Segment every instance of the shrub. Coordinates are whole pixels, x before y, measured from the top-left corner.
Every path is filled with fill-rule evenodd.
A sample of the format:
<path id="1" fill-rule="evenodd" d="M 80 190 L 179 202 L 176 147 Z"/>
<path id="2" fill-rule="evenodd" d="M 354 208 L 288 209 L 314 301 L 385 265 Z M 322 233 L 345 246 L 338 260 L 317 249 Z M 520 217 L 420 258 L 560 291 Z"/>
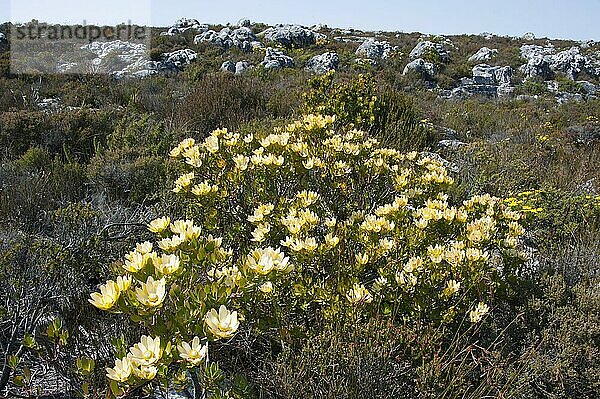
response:
<path id="1" fill-rule="evenodd" d="M 223 129 L 215 131 L 198 146 L 192 138 L 184 141 L 170 153 L 182 161 L 188 170 L 175 182 L 174 192 L 180 194 L 189 220 L 156 219 L 148 226 L 157 236 L 155 242 L 140 243 L 114 271 L 121 276 L 102 285 L 101 292 L 92 295 L 93 303 L 101 309 L 126 313 L 149 333 L 127 353 L 124 347 L 118 351 L 115 367 L 109 372 L 114 392 L 127 392 L 152 383 L 165 384 L 173 378 L 186 386 L 189 371 L 197 398 L 202 390 L 214 395 L 230 390 L 215 361 L 238 329 L 260 332 L 277 341 L 305 335 L 321 321 L 352 320 L 359 322 L 364 315 L 379 314 L 392 320 L 458 326 L 466 318 L 475 324 L 485 317 L 493 300 L 510 295 L 510 285 L 522 262 L 518 248 L 521 231 L 518 213 L 507 210 L 499 199 L 481 195 L 452 207 L 443 191 L 453 182 L 440 162 L 427 157 L 380 147 L 377 141 L 356 130 L 337 133 L 333 128 L 334 118 L 309 115 L 270 134 L 244 136 Z M 209 347 L 212 361 L 205 355 Z M 162 252 L 153 251 L 156 243 Z"/>

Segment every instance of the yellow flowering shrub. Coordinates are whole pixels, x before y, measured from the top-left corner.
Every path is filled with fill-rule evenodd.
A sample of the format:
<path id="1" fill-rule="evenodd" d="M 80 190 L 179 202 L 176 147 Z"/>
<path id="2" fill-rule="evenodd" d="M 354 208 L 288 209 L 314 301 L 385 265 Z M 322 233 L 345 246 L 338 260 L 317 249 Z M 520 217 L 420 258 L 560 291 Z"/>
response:
<path id="1" fill-rule="evenodd" d="M 198 375 L 211 369 L 211 351 L 221 347 L 213 342 L 232 339 L 240 329 L 268 331 L 282 338 L 295 326 L 310 326 L 312 322 L 377 313 L 396 320 L 424 321 L 429 323 L 478 322 L 494 309 L 490 307 L 493 297 L 503 294 L 522 263 L 520 214 L 506 206 L 502 200 L 485 194 L 454 204 L 444 191 L 454 182 L 441 160 L 432 155 L 386 148 L 362 131 L 335 131 L 333 116 L 307 115 L 296 121 L 263 134 L 246 134 L 221 129 L 213 132 L 204 141 L 184 140 L 169 155 L 181 162 L 182 173 L 171 189 L 187 209 L 185 219 L 158 218 L 147 225 L 157 239 L 140 244 L 123 258 L 116 281 L 108 281 L 89 301 L 99 309 L 126 313 L 148 333 L 127 351 L 122 351 L 107 375 L 118 393 L 126 393 L 142 384 L 192 380 L 199 385 Z"/>

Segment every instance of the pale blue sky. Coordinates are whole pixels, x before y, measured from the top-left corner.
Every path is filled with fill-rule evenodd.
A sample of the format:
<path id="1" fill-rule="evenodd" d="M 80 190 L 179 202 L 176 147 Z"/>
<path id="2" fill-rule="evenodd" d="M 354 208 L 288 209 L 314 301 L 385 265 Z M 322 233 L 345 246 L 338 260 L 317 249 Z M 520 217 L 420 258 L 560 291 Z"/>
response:
<path id="1" fill-rule="evenodd" d="M 27 21 L 34 17 L 41 21 L 60 23 L 80 23 L 84 20 L 90 23 L 114 24 L 132 19 L 136 22 L 145 23 L 150 20 L 154 26 L 166 26 L 183 16 L 209 23 L 235 22 L 243 17 L 266 23 L 299 23 L 307 25 L 324 23 L 332 27 L 353 27 L 368 30 L 377 30 L 432 33 L 442 34 L 490 32 L 503 35 L 519 35 L 531 31 L 540 37 L 600 40 L 600 0 L 505 0 L 501 1 L 457 0 L 448 1 L 436 0 L 331 0 L 295 0 L 291 1 L 275 0 L 252 1 L 218 0 L 172 0 L 168 1 L 150 0 L 10 0 L 0 0 L 0 20 Z"/>

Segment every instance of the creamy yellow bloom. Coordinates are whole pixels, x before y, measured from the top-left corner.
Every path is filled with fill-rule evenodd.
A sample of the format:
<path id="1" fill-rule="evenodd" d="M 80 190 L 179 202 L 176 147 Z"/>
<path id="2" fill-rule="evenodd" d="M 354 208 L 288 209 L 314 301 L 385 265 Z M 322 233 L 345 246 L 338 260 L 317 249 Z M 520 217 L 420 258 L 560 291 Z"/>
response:
<path id="1" fill-rule="evenodd" d="M 178 193 L 187 190 L 191 185 L 195 177 L 195 176 L 194 172 L 190 172 L 179 177 L 175 182 L 175 187 L 172 191 L 176 193 Z"/>
<path id="2" fill-rule="evenodd" d="M 139 343 L 137 343 L 129 349 L 128 357 L 130 362 L 135 366 L 151 366 L 158 362 L 162 356 L 161 341 L 159 336 L 153 338 L 149 336 L 142 336 Z"/>
<path id="3" fill-rule="evenodd" d="M 107 372 L 106 376 L 110 379 L 119 382 L 126 382 L 129 378 L 132 372 L 132 366 L 128 358 L 124 356 L 124 358 L 115 360 L 115 366 L 112 368 L 106 368 L 106 372 Z"/>
<path id="4" fill-rule="evenodd" d="M 193 365 L 193 366 L 197 366 L 203 362 L 206 358 L 208 353 L 208 343 L 202 345 L 199 337 L 195 336 L 192 341 L 188 343 L 184 341 L 179 345 L 177 347 L 180 357 L 187 362 Z"/>
<path id="5" fill-rule="evenodd" d="M 443 259 L 443 255 L 445 250 L 444 247 L 438 244 L 434 248 L 433 246 L 429 246 L 427 250 L 430 258 L 432 262 L 437 264 L 441 263 Z"/>
<path id="6" fill-rule="evenodd" d="M 444 290 L 443 293 L 445 296 L 450 297 L 454 295 L 454 294 L 458 292 L 461 286 L 461 283 L 455 280 L 451 280 L 447 282 L 447 285 Z"/>
<path id="7" fill-rule="evenodd" d="M 362 265 L 366 265 L 369 261 L 369 255 L 366 253 L 359 253 L 358 255 L 357 253 L 356 259 L 357 263 L 362 266 Z"/>
<path id="8" fill-rule="evenodd" d="M 334 234 L 328 233 L 325 237 L 325 241 L 326 247 L 331 248 L 333 248 L 337 246 L 338 245 L 340 240 L 339 237 L 335 236 L 332 235 Z"/>
<path id="9" fill-rule="evenodd" d="M 154 220 L 149 223 L 148 227 L 151 232 L 159 234 L 167 230 L 170 224 L 170 218 L 168 217 L 161 217 L 163 218 L 158 218 Z"/>
<path id="10" fill-rule="evenodd" d="M 146 283 L 142 283 L 141 286 L 136 289 L 136 297 L 139 302 L 148 307 L 155 307 L 160 306 L 163 302 L 165 298 L 166 294 L 166 281 L 164 277 L 162 279 L 155 281 L 153 277 L 149 276 Z"/>
<path id="11" fill-rule="evenodd" d="M 180 267 L 180 260 L 178 256 L 173 254 L 170 255 L 164 254 L 160 257 L 156 257 L 153 261 L 155 269 L 162 275 L 170 275 L 178 271 Z"/>
<path id="12" fill-rule="evenodd" d="M 489 311 L 489 307 L 484 302 L 480 302 L 474 309 L 469 312 L 470 321 L 473 323 L 477 323 L 482 320 L 482 319 Z"/>
<path id="13" fill-rule="evenodd" d="M 217 153 L 219 150 L 219 141 L 218 137 L 214 135 L 211 135 L 205 140 L 204 145 L 205 149 L 212 154 Z"/>
<path id="14" fill-rule="evenodd" d="M 233 160 L 236 168 L 241 171 L 244 171 L 248 169 L 249 161 L 250 163 L 250 158 L 246 156 L 239 154 L 233 158 Z"/>
<path id="15" fill-rule="evenodd" d="M 259 290 L 264 293 L 266 294 L 270 294 L 273 290 L 273 286 L 272 282 L 268 281 L 269 282 L 266 282 L 260 286 L 259 285 Z"/>
<path id="16" fill-rule="evenodd" d="M 140 378 L 140 379 L 149 381 L 154 379 L 157 373 L 158 369 L 154 366 L 135 366 L 131 369 L 136 377 Z"/>
<path id="17" fill-rule="evenodd" d="M 132 283 L 132 277 L 130 276 L 118 276 L 117 279 L 116 284 L 119 290 L 120 293 L 129 289 Z"/>
<path id="18" fill-rule="evenodd" d="M 118 285 L 114 281 L 110 280 L 105 284 L 100 286 L 100 293 L 95 292 L 91 294 L 91 298 L 87 300 L 93 305 L 98 308 L 102 310 L 109 310 L 115 305 L 118 300 L 120 295 L 120 291 Z"/>
<path id="19" fill-rule="evenodd" d="M 247 257 L 247 261 L 246 263 L 249 268 L 258 274 L 263 275 L 269 274 L 272 270 L 282 271 L 286 272 L 291 270 L 291 265 L 289 262 L 289 258 L 279 249 L 276 250 L 270 247 L 263 249 L 257 249 L 251 252 Z"/>
<path id="20" fill-rule="evenodd" d="M 125 261 L 122 267 L 127 271 L 131 273 L 136 273 L 143 269 L 148 263 L 157 254 L 153 253 L 142 253 L 136 250 L 131 252 L 125 256 Z"/>
<path id="21" fill-rule="evenodd" d="M 346 296 L 348 300 L 351 304 L 366 303 L 370 303 L 373 299 L 369 291 L 362 284 L 356 283 L 349 291 Z"/>
<path id="22" fill-rule="evenodd" d="M 174 251 L 180 247 L 186 240 L 185 232 L 181 234 L 176 235 L 169 238 L 165 238 L 159 241 L 158 244 L 159 248 L 165 251 L 170 252 Z"/>
<path id="23" fill-rule="evenodd" d="M 422 258 L 418 257 L 413 257 L 408 260 L 408 261 L 404 266 L 403 270 L 407 273 L 412 273 L 416 271 L 420 271 L 421 270 L 423 266 L 423 262 Z"/>
<path id="24" fill-rule="evenodd" d="M 228 338 L 234 335 L 239 326 L 238 316 L 236 311 L 231 312 L 223 305 L 221 305 L 218 312 L 214 309 L 211 309 L 205 316 L 205 322 L 210 332 L 217 338 Z"/>
<path id="25" fill-rule="evenodd" d="M 303 242 L 303 249 L 309 252 L 311 252 L 315 251 L 318 247 L 318 245 L 316 239 L 313 237 L 308 237 L 310 238 L 306 238 Z"/>
<path id="26" fill-rule="evenodd" d="M 153 246 L 154 245 L 150 242 L 146 241 L 146 242 L 136 244 L 136 251 L 142 254 L 149 254 L 151 251 L 152 253 Z"/>

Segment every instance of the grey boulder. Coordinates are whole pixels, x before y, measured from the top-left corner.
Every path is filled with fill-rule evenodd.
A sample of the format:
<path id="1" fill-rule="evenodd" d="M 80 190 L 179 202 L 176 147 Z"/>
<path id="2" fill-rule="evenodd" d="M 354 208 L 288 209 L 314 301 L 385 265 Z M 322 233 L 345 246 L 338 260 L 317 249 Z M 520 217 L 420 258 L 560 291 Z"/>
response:
<path id="1" fill-rule="evenodd" d="M 306 69 L 313 72 L 317 74 L 323 74 L 333 70 L 337 69 L 339 62 L 339 57 L 337 53 L 333 52 L 327 52 L 320 55 L 315 56 L 310 59 L 307 64 Z"/>
<path id="2" fill-rule="evenodd" d="M 498 53 L 498 49 L 491 49 L 487 47 L 483 47 L 474 54 L 468 58 L 468 62 L 475 63 L 483 63 L 489 61 Z"/>
<path id="3" fill-rule="evenodd" d="M 172 52 L 168 53 L 164 53 L 162 56 L 164 63 L 171 63 L 180 69 L 184 66 L 188 65 L 197 60 L 197 53 L 190 49 L 183 49 Z"/>
<path id="4" fill-rule="evenodd" d="M 417 59 L 412 61 L 406 65 L 403 71 L 403 75 L 406 75 L 412 72 L 417 74 L 421 77 L 426 80 L 432 80 L 435 74 L 435 68 L 434 64 L 427 62 L 421 58 Z"/>
<path id="5" fill-rule="evenodd" d="M 236 64 L 232 61 L 227 61 L 223 62 L 220 69 L 222 70 L 220 71 L 226 72 L 235 73 L 236 69 Z"/>
<path id="6" fill-rule="evenodd" d="M 299 25 L 278 25 L 267 29 L 259 34 L 259 36 L 263 37 L 268 41 L 279 44 L 288 48 L 292 47 L 303 48 L 315 44 L 320 40 L 328 38 L 324 35 Z"/>
<path id="7" fill-rule="evenodd" d="M 377 41 L 372 38 L 366 40 L 360 45 L 356 51 L 356 55 L 359 57 L 368 59 L 373 60 L 384 60 L 388 58 L 395 49 L 386 41 Z"/>
<path id="8" fill-rule="evenodd" d="M 194 42 L 195 44 L 204 43 L 211 43 L 220 47 L 225 50 L 227 50 L 232 47 L 236 47 L 243 51 L 248 52 L 252 51 L 255 48 L 260 48 L 263 46 L 251 30 L 249 27 L 241 27 L 233 30 L 227 26 L 218 33 L 212 30 L 209 30 L 195 37 Z"/>
<path id="9" fill-rule="evenodd" d="M 265 69 L 276 69 L 289 68 L 294 67 L 294 62 L 292 58 L 284 54 L 282 50 L 276 49 L 269 46 L 266 50 L 265 57 L 261 64 Z"/>
<path id="10" fill-rule="evenodd" d="M 444 44 L 426 40 L 418 43 L 413 49 L 410 53 L 409 56 L 411 59 L 424 58 L 428 55 L 433 54 L 437 56 L 443 63 L 449 60 L 449 56 Z"/>
<path id="11" fill-rule="evenodd" d="M 513 73 L 513 69 L 509 66 L 500 67 L 498 66 L 490 66 L 486 64 L 478 64 L 473 69 L 473 80 L 475 84 L 490 85 L 495 85 L 510 84 Z"/>

